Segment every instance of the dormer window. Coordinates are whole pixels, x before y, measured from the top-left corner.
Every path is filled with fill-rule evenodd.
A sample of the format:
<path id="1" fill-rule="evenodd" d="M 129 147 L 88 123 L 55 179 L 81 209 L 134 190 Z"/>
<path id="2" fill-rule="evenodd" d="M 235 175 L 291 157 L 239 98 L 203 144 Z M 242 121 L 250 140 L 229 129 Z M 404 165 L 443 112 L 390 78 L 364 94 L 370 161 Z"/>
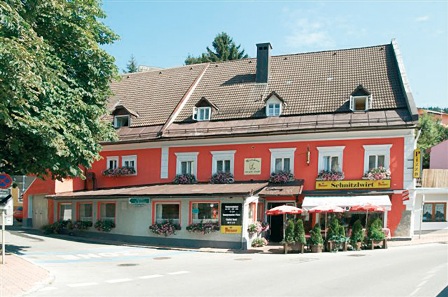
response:
<path id="1" fill-rule="evenodd" d="M 193 108 L 193 113 L 192 118 L 193 120 L 202 121 L 207 121 L 211 120 L 212 112 L 212 108 L 216 111 L 219 109 L 211 102 L 204 97 L 202 97 L 196 104 Z"/>
<path id="2" fill-rule="evenodd" d="M 370 92 L 361 85 L 359 85 L 351 95 L 350 98 L 350 109 L 353 111 L 366 111 L 370 109 L 371 108 L 372 96 Z"/>
<path id="3" fill-rule="evenodd" d="M 115 128 L 126 127 L 130 125 L 130 119 L 129 115 L 118 115 L 114 116 L 114 126 Z"/>
<path id="4" fill-rule="evenodd" d="M 280 116 L 281 112 L 281 104 L 277 102 L 272 102 L 267 104 L 267 116 Z"/>
<path id="5" fill-rule="evenodd" d="M 283 99 L 274 92 L 273 92 L 265 99 L 266 105 L 266 116 L 269 117 L 277 117 L 281 115 L 283 110 L 284 105 L 285 103 Z"/>
<path id="6" fill-rule="evenodd" d="M 112 107 L 111 112 L 112 117 L 113 115 L 113 126 L 116 128 L 125 127 L 129 127 L 131 124 L 131 116 L 135 117 L 133 118 L 138 118 L 139 114 L 122 104 L 120 100 Z"/>
<path id="7" fill-rule="evenodd" d="M 205 121 L 210 120 L 211 110 L 211 108 L 209 107 L 199 107 L 197 111 L 197 120 L 200 121 Z"/>

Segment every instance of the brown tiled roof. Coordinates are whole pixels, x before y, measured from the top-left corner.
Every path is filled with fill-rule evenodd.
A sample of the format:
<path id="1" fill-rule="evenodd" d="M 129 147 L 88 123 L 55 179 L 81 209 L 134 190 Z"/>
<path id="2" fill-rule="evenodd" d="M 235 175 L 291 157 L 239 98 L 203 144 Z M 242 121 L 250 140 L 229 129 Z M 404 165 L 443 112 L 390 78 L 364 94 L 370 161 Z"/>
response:
<path id="1" fill-rule="evenodd" d="M 256 59 L 247 59 L 211 64 L 189 100 L 178 117 L 176 121 L 180 122 L 190 120 L 192 108 L 203 96 L 218 106 L 219 112 L 212 114 L 212 120 L 239 119 L 254 117 L 264 117 L 264 99 L 274 90 L 287 104 L 282 114 L 285 116 L 310 114 L 350 112 L 349 105 L 350 94 L 360 85 L 369 90 L 373 96 L 372 110 L 407 108 L 406 101 L 401 87 L 392 44 L 371 47 L 288 55 L 271 57 L 271 72 L 268 84 L 255 84 Z"/>
<path id="2" fill-rule="evenodd" d="M 304 180 L 298 180 L 293 182 L 285 184 L 270 184 L 266 187 L 261 190 L 258 194 L 260 197 L 275 196 L 296 196 L 302 193 L 303 186 L 304 184 Z"/>
<path id="3" fill-rule="evenodd" d="M 141 72 L 122 75 L 121 80 L 111 84 L 111 88 L 114 95 L 109 99 L 108 106 L 110 111 L 118 103 L 138 114 L 138 117 L 131 117 L 131 127 L 135 127 L 153 125 L 163 125 L 165 123 L 180 101 L 208 64 L 199 64 L 175 68 L 146 72 Z"/>
<path id="4" fill-rule="evenodd" d="M 122 198 L 140 196 L 162 197 L 171 196 L 175 197 L 182 196 L 224 195 L 249 195 L 252 193 L 257 193 L 269 183 L 235 183 L 233 184 L 170 184 L 147 186 L 112 189 L 106 189 L 90 191 L 70 192 L 65 192 L 47 196 L 47 198 L 54 199 L 70 199 L 74 198 L 81 199 Z"/>
<path id="5" fill-rule="evenodd" d="M 393 43 L 384 45 L 360 48 L 277 56 L 272 56 L 270 78 L 267 84 L 255 83 L 256 58 L 189 66 L 158 71 L 124 75 L 122 81 L 112 84 L 116 95 L 110 99 L 110 106 L 116 105 L 119 99 L 121 104 L 139 115 L 131 118 L 131 128 L 118 130 L 121 141 L 134 141 L 165 138 L 221 136 L 254 133 L 277 133 L 298 131 L 315 132 L 342 129 L 377 129 L 410 126 L 415 126 L 417 117 L 409 109 L 405 91 L 402 86 L 399 69 Z M 372 94 L 372 105 L 368 112 L 352 112 L 349 108 L 350 95 L 361 85 Z M 265 117 L 265 98 L 274 92 L 285 102 L 284 109 L 281 117 Z M 192 120 L 193 107 L 204 98 L 214 106 L 211 121 L 196 122 Z M 199 81 L 190 96 L 179 103 L 195 82 Z M 149 129 L 140 130 L 145 126 L 155 126 Z M 174 118 L 174 123 L 166 120 Z"/>

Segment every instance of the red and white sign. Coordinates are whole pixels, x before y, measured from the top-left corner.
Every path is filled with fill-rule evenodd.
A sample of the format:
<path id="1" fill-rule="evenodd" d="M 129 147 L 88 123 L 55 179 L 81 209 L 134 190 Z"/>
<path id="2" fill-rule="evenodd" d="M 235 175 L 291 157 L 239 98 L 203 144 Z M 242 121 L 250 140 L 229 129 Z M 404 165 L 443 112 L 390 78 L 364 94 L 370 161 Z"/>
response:
<path id="1" fill-rule="evenodd" d="M 10 187 L 13 181 L 10 175 L 5 173 L 1 173 L 0 176 L 0 188 L 2 189 L 6 189 Z"/>
<path id="2" fill-rule="evenodd" d="M 408 190 L 404 190 L 402 193 L 402 201 L 406 201 L 410 199 L 409 196 L 409 192 Z"/>

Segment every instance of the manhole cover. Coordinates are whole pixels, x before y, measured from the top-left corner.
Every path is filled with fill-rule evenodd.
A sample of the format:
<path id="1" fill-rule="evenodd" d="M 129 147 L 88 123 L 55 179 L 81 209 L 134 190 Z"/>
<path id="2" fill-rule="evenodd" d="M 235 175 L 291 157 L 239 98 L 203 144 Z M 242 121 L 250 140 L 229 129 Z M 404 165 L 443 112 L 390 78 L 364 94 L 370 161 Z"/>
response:
<path id="1" fill-rule="evenodd" d="M 156 260 L 164 260 L 171 259 L 171 257 L 156 257 L 152 259 Z"/>
<path id="2" fill-rule="evenodd" d="M 293 262 L 297 262 L 302 263 L 314 261 L 319 260 L 316 258 L 295 258 L 297 259 L 292 259 L 289 261 Z"/>
<path id="3" fill-rule="evenodd" d="M 365 254 L 352 254 L 347 256 L 355 257 L 359 257 L 366 256 Z"/>
<path id="4" fill-rule="evenodd" d="M 136 266 L 139 264 L 123 263 L 125 264 L 118 264 L 117 266 L 123 267 Z"/>
<path id="5" fill-rule="evenodd" d="M 253 259 L 250 258 L 238 258 L 234 260 L 238 261 L 248 261 Z"/>

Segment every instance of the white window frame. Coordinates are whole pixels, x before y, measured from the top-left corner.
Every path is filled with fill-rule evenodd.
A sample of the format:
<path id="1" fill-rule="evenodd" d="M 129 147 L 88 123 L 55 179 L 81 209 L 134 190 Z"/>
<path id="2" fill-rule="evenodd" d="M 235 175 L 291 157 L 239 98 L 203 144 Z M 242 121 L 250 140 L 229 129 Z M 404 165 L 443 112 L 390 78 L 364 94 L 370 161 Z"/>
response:
<path id="1" fill-rule="evenodd" d="M 321 170 L 326 170 L 325 165 L 325 157 L 338 157 L 339 166 L 338 170 L 339 172 L 343 172 L 343 151 L 345 148 L 345 146 L 334 146 L 332 147 L 317 147 L 318 152 L 319 150 L 318 165 L 318 172 L 323 171 Z"/>
<path id="2" fill-rule="evenodd" d="M 111 156 L 106 158 L 106 169 L 115 169 L 119 167 L 119 157 L 117 156 Z M 116 167 L 112 168 L 109 166 L 111 161 L 113 161 L 115 164 L 115 166 Z"/>
<path id="3" fill-rule="evenodd" d="M 137 173 L 137 156 L 135 155 L 129 155 L 125 156 L 122 156 L 122 167 L 125 167 L 125 163 L 128 162 L 134 162 L 134 169 L 136 173 L 134 175 L 138 174 Z"/>
<path id="4" fill-rule="evenodd" d="M 197 113 L 196 118 L 197 116 L 197 121 L 209 121 L 211 118 L 211 107 L 198 107 L 197 109 Z"/>
<path id="5" fill-rule="evenodd" d="M 70 210 L 70 216 L 71 217 L 67 218 L 71 220 L 73 215 L 73 204 L 70 202 L 62 202 L 58 204 L 58 219 L 61 220 L 68 220 L 64 218 L 65 209 L 66 210 Z M 63 209 L 64 211 L 61 210 Z"/>
<path id="6" fill-rule="evenodd" d="M 350 96 L 350 109 L 355 112 L 367 111 L 367 110 L 371 109 L 372 95 L 365 95 L 361 96 Z M 365 101 L 365 108 L 363 109 L 355 109 L 356 105 L 355 106 L 355 101 L 359 99 L 364 99 Z"/>
<path id="7" fill-rule="evenodd" d="M 230 150 L 232 151 L 211 151 L 212 157 L 212 175 L 216 173 L 217 173 L 217 162 L 220 161 L 224 161 L 229 160 L 230 162 L 230 173 L 234 175 L 234 156 L 236 151 L 234 150 Z"/>
<path id="8" fill-rule="evenodd" d="M 277 117 L 281 115 L 283 110 L 283 104 L 281 100 L 274 96 L 273 96 L 267 100 L 266 103 L 266 116 L 269 117 Z M 279 112 L 278 114 L 274 113 L 271 112 L 270 106 L 275 105 L 279 104 Z M 275 109 L 274 110 L 275 112 Z"/>
<path id="9" fill-rule="evenodd" d="M 172 220 L 173 223 L 178 224 L 180 225 L 181 219 L 181 203 L 179 202 L 172 202 L 162 201 L 158 201 L 154 203 L 155 213 L 154 223 L 161 223 L 165 221 Z M 171 219 L 163 218 L 161 217 L 163 212 L 162 210 L 163 206 L 164 205 L 178 205 L 179 207 L 178 219 Z"/>
<path id="10" fill-rule="evenodd" d="M 294 154 L 296 150 L 296 148 L 280 148 L 278 149 L 269 149 L 271 153 L 271 163 L 270 174 L 274 172 L 275 172 L 275 160 L 279 158 L 289 158 L 290 160 L 290 173 L 294 174 L 294 163 L 295 165 L 294 158 Z"/>
<path id="11" fill-rule="evenodd" d="M 99 206 L 98 209 L 99 211 L 98 218 L 102 220 L 110 220 L 114 222 L 116 222 L 117 208 L 117 203 L 115 202 L 107 201 L 106 201 L 99 202 Z M 104 209 L 104 213 L 106 213 L 106 209 L 105 209 L 107 204 L 113 204 L 115 209 L 114 210 L 114 215 L 113 220 L 111 217 L 107 217 L 102 215 L 103 211 L 103 207 Z"/>
<path id="12" fill-rule="evenodd" d="M 386 144 L 384 145 L 363 145 L 364 151 L 364 172 L 366 172 L 370 170 L 369 165 L 369 156 L 374 155 L 385 155 L 384 166 L 387 169 L 391 168 L 390 167 L 390 150 L 392 146 L 392 144 Z"/>
<path id="13" fill-rule="evenodd" d="M 115 115 L 114 118 L 114 126 L 115 128 L 126 127 L 130 126 L 131 122 L 131 119 L 129 115 Z M 117 120 L 121 118 L 127 118 L 128 124 L 129 125 L 119 125 L 119 123 L 120 122 Z"/>
<path id="14" fill-rule="evenodd" d="M 94 211 L 93 204 L 92 202 L 79 202 L 78 205 L 77 209 L 78 211 L 78 216 L 79 220 L 84 221 L 88 221 L 93 222 L 94 215 Z M 81 209 L 82 205 L 89 205 L 91 206 L 91 210 L 92 212 L 90 217 L 86 217 L 81 215 Z"/>
<path id="15" fill-rule="evenodd" d="M 197 161 L 199 152 L 190 152 L 186 153 L 175 153 L 176 157 L 176 174 L 182 174 L 181 163 L 183 162 L 187 162 L 191 161 L 193 162 L 192 171 L 191 175 L 192 173 L 196 178 L 197 176 Z"/>

